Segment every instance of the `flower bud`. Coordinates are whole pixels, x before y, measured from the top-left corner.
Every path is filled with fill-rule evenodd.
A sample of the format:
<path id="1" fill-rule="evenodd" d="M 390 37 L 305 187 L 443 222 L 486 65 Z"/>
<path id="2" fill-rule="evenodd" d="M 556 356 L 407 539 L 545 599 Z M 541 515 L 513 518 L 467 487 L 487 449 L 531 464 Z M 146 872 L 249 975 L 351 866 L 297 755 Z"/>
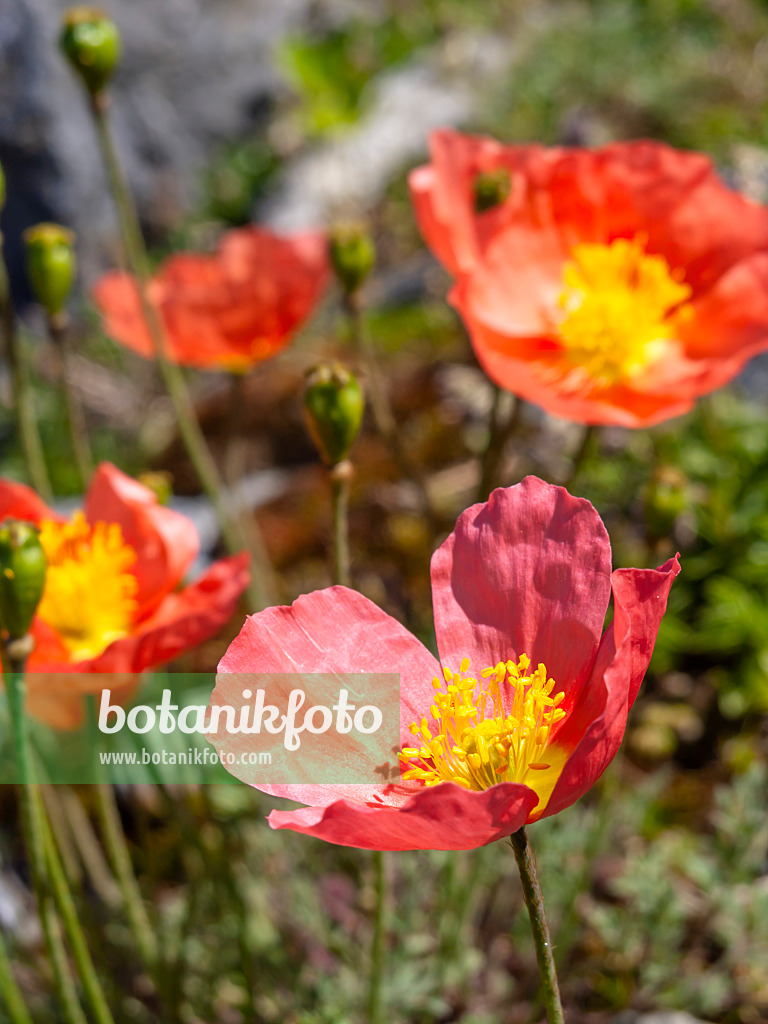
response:
<path id="1" fill-rule="evenodd" d="M 345 458 L 360 429 L 365 405 L 363 392 L 357 380 L 349 371 L 339 364 L 317 366 L 307 374 L 304 400 L 304 411 L 309 432 L 323 460 L 331 466 L 335 466 Z"/>
<path id="2" fill-rule="evenodd" d="M 24 233 L 27 273 L 34 295 L 50 316 L 57 314 L 63 306 L 73 285 L 76 271 L 76 260 L 74 248 L 75 237 L 72 231 L 52 223 L 43 223 L 29 229 Z"/>
<path id="3" fill-rule="evenodd" d="M 375 251 L 372 239 L 366 225 L 359 223 L 338 224 L 331 230 L 329 240 L 329 258 L 337 278 L 348 296 L 356 293 L 369 275 L 375 262 Z"/>
<path id="4" fill-rule="evenodd" d="M 493 171 L 478 174 L 474 182 L 474 204 L 476 213 L 482 213 L 490 210 L 504 203 L 510 197 L 512 185 L 510 173 L 506 168 L 501 167 Z"/>
<path id="5" fill-rule="evenodd" d="M 154 493 L 157 500 L 160 505 L 167 506 L 173 496 L 173 477 L 169 472 L 160 470 L 156 471 L 146 471 L 139 474 L 138 481 Z"/>
<path id="6" fill-rule="evenodd" d="M 11 640 L 22 639 L 28 632 L 34 615 L 43 594 L 46 572 L 46 559 L 37 528 L 30 523 L 7 519 L 0 527 L 0 622 Z"/>
<path id="7" fill-rule="evenodd" d="M 83 6 L 71 8 L 65 16 L 60 41 L 62 51 L 83 81 L 89 93 L 93 96 L 99 95 L 108 83 L 121 55 L 121 39 L 117 26 L 98 9 Z"/>

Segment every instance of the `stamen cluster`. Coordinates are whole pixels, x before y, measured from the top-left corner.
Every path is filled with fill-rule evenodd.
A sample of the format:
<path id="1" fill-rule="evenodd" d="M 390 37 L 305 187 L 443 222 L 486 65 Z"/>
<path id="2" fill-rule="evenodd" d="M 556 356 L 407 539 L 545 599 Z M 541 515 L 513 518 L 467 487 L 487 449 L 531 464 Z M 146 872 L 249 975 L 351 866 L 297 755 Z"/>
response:
<path id="1" fill-rule="evenodd" d="M 529 772 L 549 769 L 545 754 L 553 726 L 567 714 L 560 706 L 565 695 L 562 691 L 552 696 L 556 681 L 548 677 L 543 663 L 530 672 L 530 659 L 523 654 L 517 662 L 507 661 L 482 669 L 479 679 L 469 674 L 470 660 L 464 657 L 457 673 L 443 667 L 444 681 L 434 676 L 435 700 L 429 711 L 436 725 L 430 723 L 426 715 L 409 726 L 411 733 L 421 741 L 419 746 L 404 748 L 399 755 L 404 764 L 403 780 L 419 780 L 428 787 L 450 780 L 467 789 L 482 790 L 504 781 L 525 783 Z"/>

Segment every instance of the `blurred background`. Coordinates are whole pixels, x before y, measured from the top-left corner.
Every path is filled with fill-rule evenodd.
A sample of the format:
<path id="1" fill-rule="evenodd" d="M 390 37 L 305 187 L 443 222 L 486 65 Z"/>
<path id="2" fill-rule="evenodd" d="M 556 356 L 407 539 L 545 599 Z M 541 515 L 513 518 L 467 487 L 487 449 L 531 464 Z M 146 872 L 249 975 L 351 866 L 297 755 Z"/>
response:
<path id="1" fill-rule="evenodd" d="M 379 258 L 365 295 L 367 325 L 381 358 L 402 436 L 435 496 L 440 528 L 426 526 L 415 496 L 368 423 L 356 445 L 351 522 L 354 585 L 433 644 L 427 566 L 433 548 L 474 496 L 493 394 L 446 299 L 448 279 L 423 247 L 408 200 L 405 175 L 426 157 L 429 131 L 449 125 L 514 141 L 592 145 L 641 135 L 710 153 L 728 183 L 762 202 L 768 198 L 768 4 L 759 0 L 364 0 L 116 0 L 102 5 L 123 31 L 124 57 L 112 90 L 115 129 L 154 261 L 180 249 L 210 250 L 223 230 L 256 221 L 287 231 L 363 216 L 371 225 Z M 768 363 L 757 359 L 733 388 L 703 400 L 692 415 L 646 432 L 603 429 L 570 487 L 594 501 L 612 535 L 615 565 L 656 565 L 680 549 L 683 568 L 622 753 L 592 793 L 575 807 L 532 828 L 571 1024 L 691 1024 L 692 1020 L 757 1024 L 768 1018 Z M 372 929 L 373 876 L 368 855 L 269 830 L 263 819 L 273 803 L 245 786 L 184 792 L 121 791 L 121 805 L 143 891 L 177 952 L 178 1022 L 338 1024 L 363 1020 L 365 953 Z M 57 220 L 77 231 L 81 288 L 71 307 L 77 329 L 76 380 L 98 455 L 135 474 L 150 467 L 170 473 L 178 505 L 196 517 L 209 556 L 218 541 L 154 368 L 105 338 L 87 294 L 102 272 L 121 263 L 116 224 L 83 95 L 56 47 L 64 1 L 0 0 L 0 157 L 9 185 L 2 226 L 16 304 L 22 317 L 49 469 L 62 500 L 78 492 L 39 313 L 31 304 L 21 260 L 20 232 L 40 220 Z M 468 854 L 404 854 L 388 859 L 393 895 L 386 1001 L 391 1021 L 478 1023 L 540 1020 L 535 962 L 509 848 L 500 844 Z M 337 296 L 332 294 L 289 350 L 250 373 L 237 430 L 244 443 L 248 492 L 280 576 L 283 601 L 329 583 L 326 477 L 302 424 L 300 394 L 305 369 L 329 355 L 359 367 Z M 12 937 L 20 979 L 43 1024 L 54 1021 L 9 790 L 0 795 L 0 924 Z M 130 934 L 83 863 L 78 876 L 119 1023 L 161 1020 L 151 986 L 130 952 Z M 532 471 L 555 482 L 568 478 L 583 429 L 529 409 L 502 462 L 505 482 Z M 227 381 L 215 374 L 191 375 L 202 423 L 214 447 L 231 427 Z M 3 475 L 23 476 L 6 375 L 0 377 L 0 457 Z M 182 668 L 210 671 L 241 624 L 241 616 L 226 634 L 184 659 Z M 90 815 L 88 791 L 78 801 Z"/>

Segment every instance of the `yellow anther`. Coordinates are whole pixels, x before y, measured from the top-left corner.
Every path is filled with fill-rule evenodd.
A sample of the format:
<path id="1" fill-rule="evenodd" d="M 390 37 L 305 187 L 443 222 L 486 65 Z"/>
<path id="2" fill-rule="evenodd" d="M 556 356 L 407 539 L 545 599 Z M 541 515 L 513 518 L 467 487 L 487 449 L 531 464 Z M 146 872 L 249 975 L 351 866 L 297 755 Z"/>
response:
<path id="1" fill-rule="evenodd" d="M 660 255 L 650 255 L 645 252 L 645 238 L 637 237 L 633 239 L 618 238 L 609 244 L 583 243 L 573 247 L 570 261 L 565 265 L 560 305 L 564 317 L 559 326 L 560 339 L 573 367 L 574 383 L 611 385 L 627 380 L 644 371 L 666 353 L 675 339 L 679 322 L 689 316 L 691 289 Z"/>
<path id="2" fill-rule="evenodd" d="M 504 781 L 522 782 L 549 793 L 557 777 L 542 775 L 553 763 L 553 757 L 541 757 L 552 739 L 552 726 L 565 717 L 566 712 L 557 706 L 564 700 L 564 691 L 551 696 L 556 684 L 547 674 L 545 666 L 540 664 L 532 672 L 530 659 L 522 654 L 517 662 L 505 661 L 480 669 L 476 678 L 469 675 L 470 660 L 462 657 L 458 673 L 443 667 L 444 684 L 439 678 L 432 679 L 436 693 L 430 711 L 436 731 L 433 736 L 425 717 L 410 726 L 411 733 L 422 737 L 424 745 L 418 748 L 408 747 L 401 751 L 405 780 L 417 780 L 428 787 L 450 780 L 468 789 L 480 790 Z M 560 765 L 563 759 L 558 751 L 554 759 Z M 531 779 L 538 774 L 543 781 L 534 783 Z"/>

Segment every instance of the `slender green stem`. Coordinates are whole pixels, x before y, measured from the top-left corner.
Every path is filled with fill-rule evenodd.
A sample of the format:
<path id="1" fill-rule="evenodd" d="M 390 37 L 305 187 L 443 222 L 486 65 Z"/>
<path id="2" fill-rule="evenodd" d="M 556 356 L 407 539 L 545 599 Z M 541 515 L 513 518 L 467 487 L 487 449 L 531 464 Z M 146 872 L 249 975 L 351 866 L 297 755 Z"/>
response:
<path id="1" fill-rule="evenodd" d="M 32 781 L 31 758 L 24 709 L 25 692 L 24 671 L 24 659 L 8 656 L 9 669 L 5 678 L 18 773 L 20 782 L 19 790 L 23 828 L 42 930 L 62 1011 L 67 1024 L 88 1024 L 80 1004 L 64 946 L 55 903 L 46 868 L 46 851 L 41 804 L 38 788 Z"/>
<path id="2" fill-rule="evenodd" d="M 11 1024 L 33 1024 L 32 1018 L 12 972 L 12 967 L 3 936 L 0 930 L 0 992 L 11 1022 Z"/>
<path id="3" fill-rule="evenodd" d="M 374 344 L 366 327 L 359 294 L 345 295 L 344 307 L 348 315 L 353 338 L 369 382 L 368 395 L 377 431 L 390 450 L 399 470 L 417 489 L 422 510 L 434 532 L 438 532 L 440 527 L 423 474 L 410 457 L 402 442 L 396 419 L 391 408 Z"/>
<path id="4" fill-rule="evenodd" d="M 353 472 L 353 467 L 349 460 L 345 460 L 331 468 L 329 475 L 331 490 L 333 543 L 333 583 L 350 586 L 350 561 L 348 516 L 350 485 Z"/>
<path id="5" fill-rule="evenodd" d="M 123 906 L 130 925 L 138 953 L 146 967 L 153 973 L 157 968 L 158 952 L 156 933 L 149 918 L 136 878 L 115 798 L 114 787 L 106 783 L 96 783 L 95 788 L 96 804 L 100 827 L 110 864 L 121 894 Z"/>
<path id="6" fill-rule="evenodd" d="M 385 954 L 386 913 L 387 888 L 385 854 L 381 851 L 373 851 L 375 902 L 373 939 L 372 941 L 368 999 L 368 1024 L 381 1024 L 384 1018 L 382 994 Z"/>
<path id="7" fill-rule="evenodd" d="M 67 423 L 71 438 L 73 451 L 83 487 L 85 488 L 93 472 L 94 464 L 83 408 L 78 395 L 73 385 L 69 355 L 68 342 L 69 319 L 66 313 L 62 312 L 54 316 L 47 316 L 47 327 L 50 340 L 58 356 L 59 362 L 59 378 L 66 411 Z"/>
<path id="8" fill-rule="evenodd" d="M 542 985 L 542 991 L 549 1024 L 564 1024 L 564 1019 L 555 964 L 542 893 L 540 887 L 533 853 L 524 826 L 510 836 L 510 841 L 516 860 L 520 875 L 524 897 L 531 924 Z"/>
<path id="9" fill-rule="evenodd" d="M 36 787 L 32 787 L 34 801 L 37 807 L 36 812 L 41 821 L 46 865 L 55 904 L 63 925 L 82 986 L 85 998 L 95 1021 L 99 1024 L 115 1024 L 103 990 L 97 975 L 58 852 L 46 818 L 42 799 Z"/>
<path id="10" fill-rule="evenodd" d="M 253 561 L 253 571 L 257 576 L 268 603 L 275 603 L 278 595 L 278 585 L 265 539 L 253 511 L 243 503 L 238 492 L 240 481 L 246 468 L 245 443 L 238 429 L 247 401 L 246 377 L 245 373 L 231 373 L 227 416 L 225 428 L 224 481 L 230 491 L 233 513 L 236 517 L 247 548 Z"/>
<path id="11" fill-rule="evenodd" d="M 110 865 L 119 889 L 122 903 L 141 960 L 153 976 L 157 972 L 159 952 L 155 930 L 148 915 L 134 871 L 131 856 L 112 785 L 100 781 L 98 773 L 100 768 L 96 755 L 98 738 L 96 703 L 93 695 L 86 697 L 87 728 L 95 775 L 94 791 L 99 825 Z"/>
<path id="12" fill-rule="evenodd" d="M 29 478 L 34 488 L 44 500 L 51 501 L 52 492 L 35 414 L 26 361 L 19 341 L 5 260 L 0 250 L 0 327 L 2 331 L 6 356 L 12 377 L 13 395 L 20 440 Z"/>
<path id="13" fill-rule="evenodd" d="M 108 104 L 106 94 L 92 96 L 91 109 L 109 182 L 119 217 L 128 264 L 136 278 L 143 314 L 154 345 L 156 362 L 175 411 L 181 436 L 199 479 L 215 511 L 225 544 L 232 554 L 249 547 L 239 521 L 230 506 L 217 464 L 211 452 L 199 423 L 181 369 L 167 358 L 163 329 L 156 310 L 146 293 L 150 274 L 149 262 L 133 199 L 126 182 L 113 140 L 107 113 Z M 252 574 L 248 598 L 256 611 L 274 602 L 269 586 L 270 580 L 262 577 L 258 569 L 263 553 L 257 550 L 253 554 L 256 571 Z"/>
<path id="14" fill-rule="evenodd" d="M 521 422 L 524 403 L 520 398 L 516 398 L 494 384 L 494 392 L 490 415 L 488 443 L 481 459 L 481 472 L 478 490 L 478 501 L 486 501 L 490 493 L 499 483 L 498 476 L 507 443 L 516 434 Z"/>

